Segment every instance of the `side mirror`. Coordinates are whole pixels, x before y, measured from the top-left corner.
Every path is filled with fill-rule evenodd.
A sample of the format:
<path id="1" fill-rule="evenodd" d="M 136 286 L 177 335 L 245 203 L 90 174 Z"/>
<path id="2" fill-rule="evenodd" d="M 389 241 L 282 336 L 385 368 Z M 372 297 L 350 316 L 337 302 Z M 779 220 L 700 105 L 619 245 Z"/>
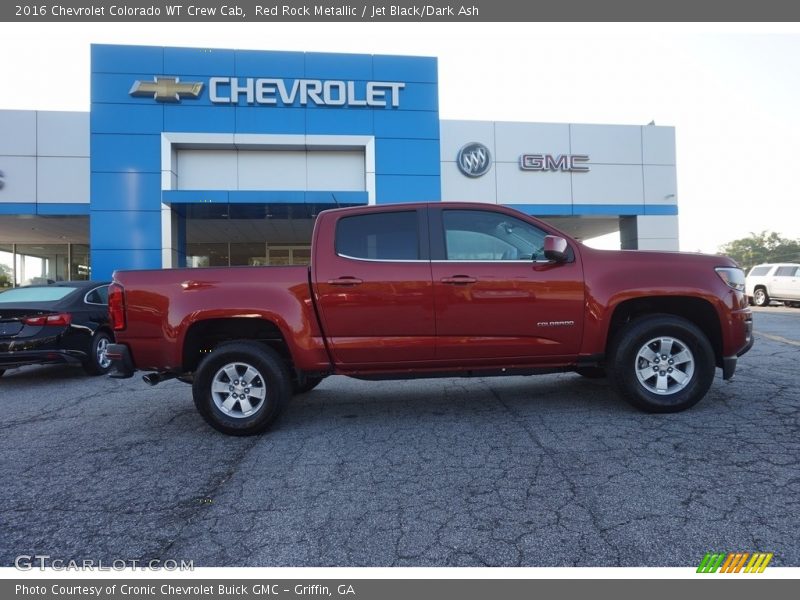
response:
<path id="1" fill-rule="evenodd" d="M 567 259 L 567 254 L 568 246 L 567 242 L 563 237 L 551 235 L 547 235 L 544 239 L 544 255 L 546 259 L 558 262 L 565 262 Z"/>

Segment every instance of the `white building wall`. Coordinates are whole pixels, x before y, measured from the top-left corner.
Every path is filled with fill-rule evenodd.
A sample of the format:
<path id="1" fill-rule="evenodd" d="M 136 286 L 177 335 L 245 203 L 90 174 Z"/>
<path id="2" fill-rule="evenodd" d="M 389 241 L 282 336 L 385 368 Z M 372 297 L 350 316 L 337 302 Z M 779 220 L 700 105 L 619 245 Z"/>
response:
<path id="1" fill-rule="evenodd" d="M 675 158 L 675 133 L 673 127 L 645 126 L 469 121 L 440 121 L 442 201 L 470 201 L 518 205 L 526 212 L 543 216 L 617 216 L 631 219 L 642 226 L 631 228 L 630 220 L 622 236 L 629 247 L 654 248 L 669 250 L 678 250 L 677 209 L 677 184 Z M 521 154 L 589 155 L 589 172 L 533 172 L 520 169 Z M 476 178 L 463 176 L 456 163 L 459 149 L 472 142 L 484 143 L 492 155 L 492 166 L 485 175 Z M 630 231 L 640 231 L 632 241 Z"/>
<path id="2" fill-rule="evenodd" d="M 0 203 L 38 204 L 65 203 L 89 204 L 89 114 L 76 112 L 30 111 L 0 111 L 0 169 L 3 173 L 3 185 L 0 189 Z"/>

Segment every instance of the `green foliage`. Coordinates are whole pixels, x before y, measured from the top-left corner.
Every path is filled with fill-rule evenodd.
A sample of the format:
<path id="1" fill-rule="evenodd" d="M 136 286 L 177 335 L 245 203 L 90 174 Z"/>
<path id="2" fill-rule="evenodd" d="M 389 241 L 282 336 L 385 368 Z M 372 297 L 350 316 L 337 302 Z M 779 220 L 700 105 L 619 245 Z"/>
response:
<path id="1" fill-rule="evenodd" d="M 778 233 L 763 231 L 757 234 L 752 232 L 748 237 L 735 240 L 720 246 L 719 252 L 736 260 L 747 272 L 752 266 L 763 263 L 792 262 L 800 262 L 800 240 L 793 240 L 781 237 Z"/>

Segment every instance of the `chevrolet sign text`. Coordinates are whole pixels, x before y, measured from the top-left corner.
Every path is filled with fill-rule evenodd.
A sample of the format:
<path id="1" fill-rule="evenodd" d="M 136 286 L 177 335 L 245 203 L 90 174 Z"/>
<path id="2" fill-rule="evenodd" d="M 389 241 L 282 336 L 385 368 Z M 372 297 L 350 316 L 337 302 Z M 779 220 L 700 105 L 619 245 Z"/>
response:
<path id="1" fill-rule="evenodd" d="M 237 104 L 243 100 L 248 104 L 275 105 L 280 101 L 283 105 L 299 104 L 303 106 L 310 104 L 322 106 L 347 106 L 400 107 L 400 91 L 405 87 L 405 83 L 372 81 L 364 82 L 333 80 L 303 79 L 291 80 L 264 78 L 212 77 L 209 80 L 209 92 L 211 102 L 217 104 Z"/>

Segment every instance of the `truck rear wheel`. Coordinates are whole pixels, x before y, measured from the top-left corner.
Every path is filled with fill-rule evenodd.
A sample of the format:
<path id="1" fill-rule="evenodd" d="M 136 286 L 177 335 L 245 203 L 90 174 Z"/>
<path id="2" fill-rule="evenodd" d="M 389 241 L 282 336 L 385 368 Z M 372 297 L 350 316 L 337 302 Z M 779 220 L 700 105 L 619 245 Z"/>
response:
<path id="1" fill-rule="evenodd" d="M 193 396 L 196 407 L 207 423 L 217 430 L 230 435 L 244 436 L 262 433 L 275 421 L 291 397 L 291 379 L 284 361 L 270 348 L 254 342 L 230 342 L 219 346 L 200 364 L 193 381 Z"/>
<path id="2" fill-rule="evenodd" d="M 697 327 L 685 319 L 669 315 L 654 315 L 632 321 L 618 333 L 612 346 L 610 364 L 610 379 L 615 388 L 633 405 L 646 412 L 661 413 L 678 412 L 691 407 L 703 398 L 712 384 L 715 370 L 714 352 L 706 335 Z"/>

